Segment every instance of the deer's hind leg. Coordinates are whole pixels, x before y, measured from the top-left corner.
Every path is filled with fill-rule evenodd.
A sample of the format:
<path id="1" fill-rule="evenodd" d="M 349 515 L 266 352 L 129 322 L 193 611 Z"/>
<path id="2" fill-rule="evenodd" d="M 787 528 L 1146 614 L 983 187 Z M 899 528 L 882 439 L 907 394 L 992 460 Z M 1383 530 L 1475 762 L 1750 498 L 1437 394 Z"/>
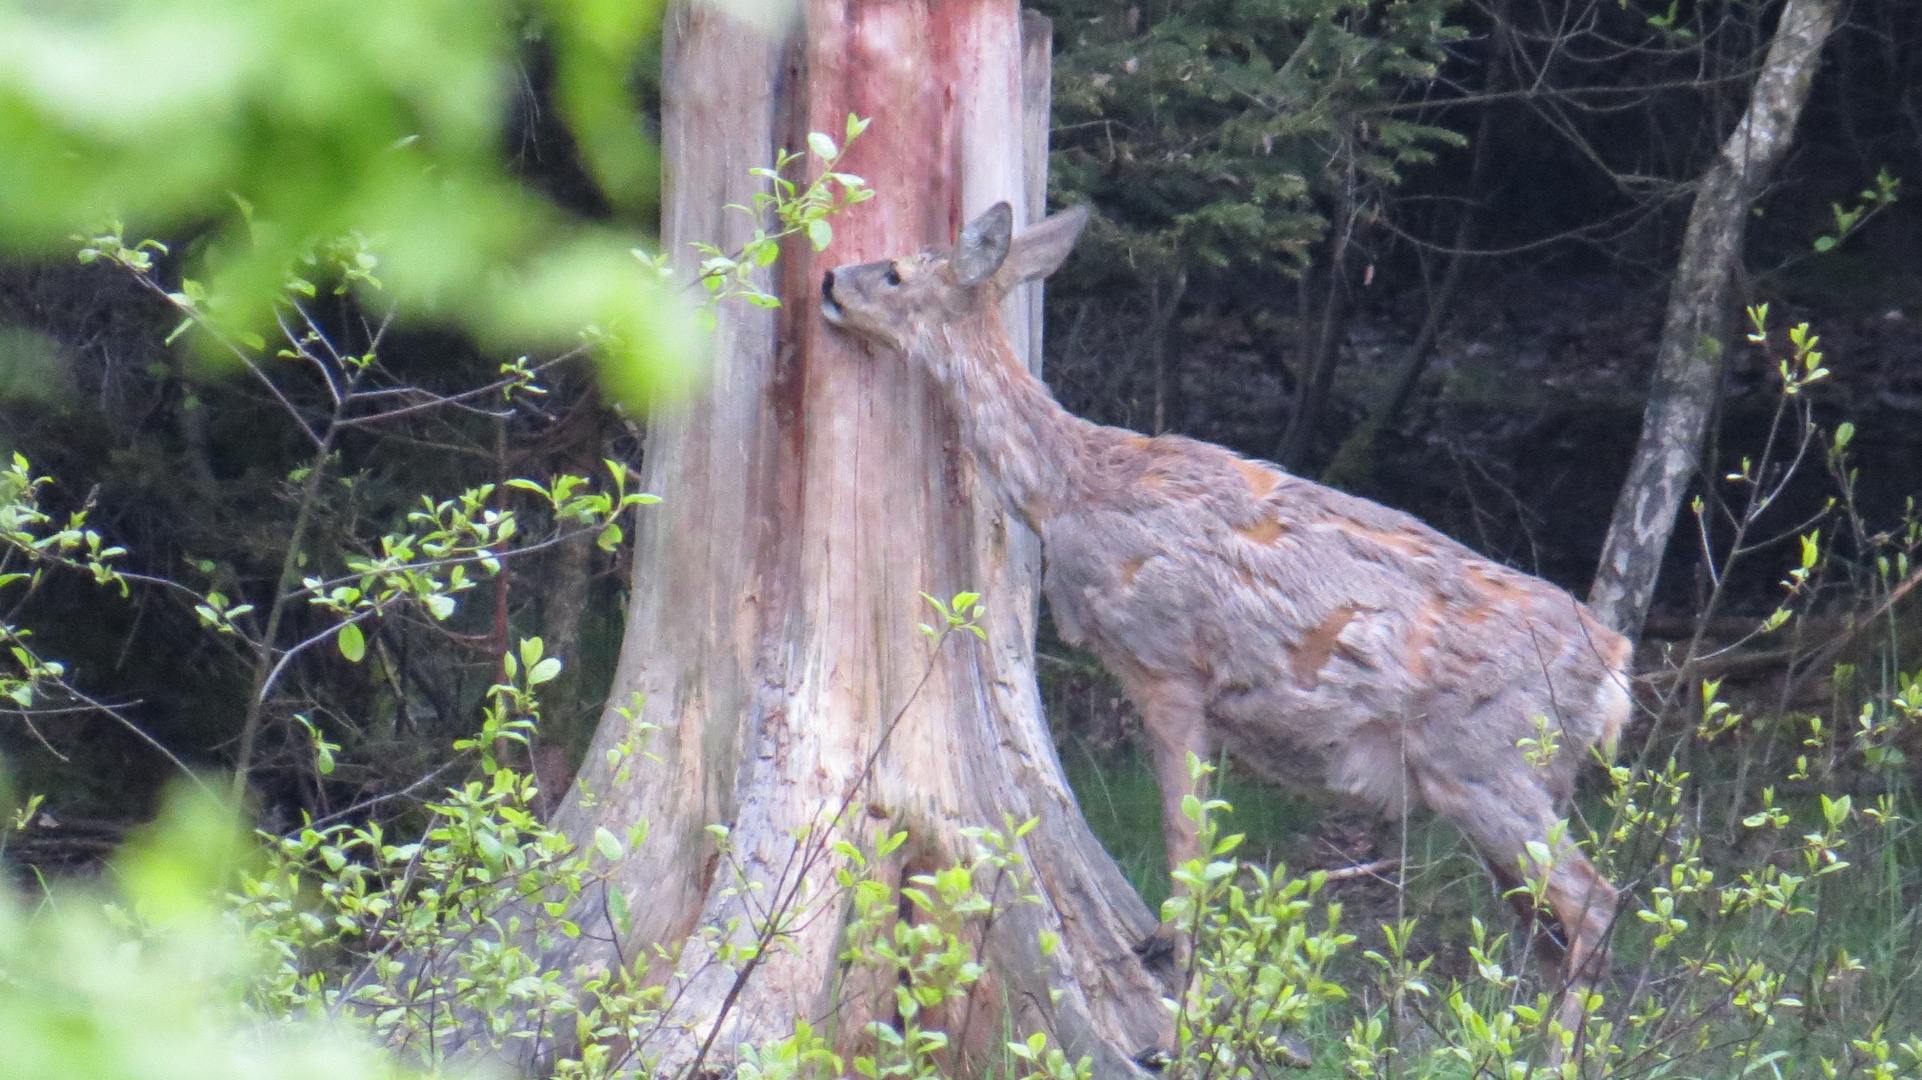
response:
<path id="1" fill-rule="evenodd" d="M 1475 845 L 1508 898 L 1529 925 L 1537 925 L 1543 913 L 1553 918 L 1557 935 L 1537 935 L 1537 958 L 1565 992 L 1560 1016 L 1564 1030 L 1579 1032 L 1584 1016 L 1586 994 L 1605 971 L 1608 961 L 1607 938 L 1615 913 L 1617 892 L 1574 843 L 1565 841 L 1554 851 L 1542 897 L 1549 911 L 1538 912 L 1533 896 L 1522 890 L 1525 875 L 1539 874 L 1527 849 L 1530 841 L 1546 845 L 1556 817 L 1551 796 L 1524 776 L 1504 777 L 1491 782 L 1463 783 L 1431 775 L 1417 777 L 1424 800 L 1436 812 L 1450 819 Z"/>
<path id="2" fill-rule="evenodd" d="M 1206 782 L 1191 779 L 1188 763 L 1190 753 L 1205 761 L 1209 754 L 1203 696 L 1197 685 L 1180 679 L 1153 677 L 1135 673 L 1121 676 L 1126 690 L 1140 712 L 1149 743 L 1162 807 L 1162 826 L 1171 870 L 1202 856 L 1198 824 L 1183 814 L 1183 801 L 1189 793 L 1206 798 Z M 1137 947 L 1142 956 L 1164 970 L 1164 979 L 1171 980 L 1186 966 L 1190 943 L 1180 928 L 1163 924 L 1152 937 Z"/>

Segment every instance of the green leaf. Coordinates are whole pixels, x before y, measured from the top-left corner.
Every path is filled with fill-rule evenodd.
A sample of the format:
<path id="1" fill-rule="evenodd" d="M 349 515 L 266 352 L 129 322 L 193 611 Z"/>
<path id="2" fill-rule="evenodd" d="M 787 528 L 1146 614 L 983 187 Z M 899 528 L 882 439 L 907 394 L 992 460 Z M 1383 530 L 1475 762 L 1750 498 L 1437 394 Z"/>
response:
<path id="1" fill-rule="evenodd" d="M 341 626 L 337 636 L 338 646 L 342 655 L 351 662 L 358 663 L 364 658 L 366 647 L 365 638 L 357 623 L 346 623 Z"/>
<path id="2" fill-rule="evenodd" d="M 500 837 L 491 832 L 483 831 L 476 834 L 475 839 L 476 846 L 484 861 L 491 866 L 498 866 L 506 856 L 506 849 Z"/>
<path id="3" fill-rule="evenodd" d="M 607 897 L 609 913 L 613 920 L 617 931 L 623 935 L 627 934 L 630 924 L 630 909 L 624 891 L 617 886 L 610 886 Z"/>
<path id="4" fill-rule="evenodd" d="M 620 840 L 610 831 L 604 827 L 596 827 L 594 840 L 596 849 L 604 856 L 611 861 L 617 861 L 623 857 L 624 850 Z"/>
<path id="5" fill-rule="evenodd" d="M 562 669 L 562 659 L 555 657 L 547 657 L 536 663 L 528 672 L 527 680 L 530 687 L 540 685 L 550 681 L 559 675 Z"/>
<path id="6" fill-rule="evenodd" d="M 838 149 L 833 139 L 824 133 L 818 132 L 811 132 L 808 137 L 808 144 L 810 149 L 815 155 L 824 159 L 832 159 L 838 156 Z"/>
<path id="7" fill-rule="evenodd" d="M 822 251 L 831 243 L 833 236 L 832 226 L 824 219 L 818 218 L 809 222 L 807 226 L 807 234 L 810 242 L 816 251 Z"/>

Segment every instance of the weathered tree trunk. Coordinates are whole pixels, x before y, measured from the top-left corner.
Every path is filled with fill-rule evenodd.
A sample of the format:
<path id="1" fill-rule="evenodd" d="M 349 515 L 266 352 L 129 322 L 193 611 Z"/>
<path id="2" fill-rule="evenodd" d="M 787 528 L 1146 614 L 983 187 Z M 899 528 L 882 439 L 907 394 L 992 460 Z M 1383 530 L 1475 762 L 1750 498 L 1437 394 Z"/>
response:
<path id="1" fill-rule="evenodd" d="M 550 965 L 605 965 L 686 943 L 669 981 L 674 1022 L 656 1047 L 662 1075 L 732 1060 L 738 1046 L 786 1036 L 797 1018 L 833 1018 L 840 1048 L 860 1046 L 865 1022 L 890 1016 L 892 992 L 836 994 L 862 974 L 841 971 L 842 897 L 831 852 L 805 869 L 810 912 L 745 980 L 715 960 L 717 943 L 747 941 L 761 906 L 796 879 L 797 832 L 831 829 L 857 843 L 876 828 L 907 828 L 913 837 L 884 869 L 893 878 L 951 864 L 971 850 L 960 829 L 1039 819 L 1023 843 L 1041 901 L 1002 913 L 982 950 L 990 972 L 972 997 L 971 1051 L 999 1047 L 1005 1012 L 1014 1031 L 1049 1030 L 1072 1056 L 1093 1055 L 1100 1076 L 1130 1075 L 1133 1057 L 1167 1043 L 1159 985 L 1131 951 L 1157 925 L 1089 831 L 1064 780 L 1038 700 L 1032 664 L 1038 541 L 977 484 L 952 419 L 922 377 L 894 356 L 866 354 L 826 330 L 817 311 L 822 268 L 950 242 L 967 217 L 1004 198 L 1025 218 L 1040 208 L 1046 79 L 1024 63 L 1047 63 L 1046 20 L 1023 20 L 1013 0 L 805 0 L 801 27 L 783 41 L 707 7 L 678 4 L 669 15 L 666 50 L 664 245 L 680 253 L 695 239 L 737 249 L 754 224 L 724 204 L 749 202 L 778 146 L 800 147 L 811 129 L 839 136 L 850 112 L 875 120 L 841 167 L 866 177 L 880 196 L 835 220 L 835 243 L 819 257 L 794 244 L 777 267 L 784 309 L 724 308 L 705 390 L 651 419 L 644 483 L 664 501 L 644 512 L 637 537 L 635 591 L 611 706 L 558 820 L 574 837 L 647 820 L 651 834 L 614 872 L 634 918 L 618 946 L 584 936 Z M 988 642 L 954 641 L 937 657 L 915 627 L 928 614 L 918 592 L 944 596 L 970 588 L 986 595 Z M 638 694 L 652 756 L 619 782 L 605 756 L 631 734 L 620 712 Z M 1011 294 L 1005 314 L 1033 364 L 1039 293 Z M 576 916 L 586 926 L 608 925 L 598 897 Z M 709 824 L 728 826 L 730 855 L 719 854 Z M 1038 945 L 1042 930 L 1061 935 L 1049 957 Z"/>
<path id="2" fill-rule="evenodd" d="M 1789 146 L 1825 41 L 1833 28 L 1842 0 L 1787 0 L 1751 97 L 1749 108 L 1698 185 L 1671 293 L 1641 437 L 1612 519 L 1589 602 L 1601 621 L 1632 638 L 1640 634 L 1682 497 L 1698 466 L 1704 430 L 1719 388 L 1731 272 L 1740 256 L 1747 214 L 1774 164 Z"/>

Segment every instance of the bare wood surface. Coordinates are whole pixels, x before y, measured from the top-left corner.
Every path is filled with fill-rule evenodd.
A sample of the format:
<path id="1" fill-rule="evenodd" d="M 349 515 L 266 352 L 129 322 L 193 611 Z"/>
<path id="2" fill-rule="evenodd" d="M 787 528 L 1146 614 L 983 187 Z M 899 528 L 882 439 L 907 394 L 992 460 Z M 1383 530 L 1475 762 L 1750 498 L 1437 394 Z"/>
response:
<path id="1" fill-rule="evenodd" d="M 1132 1058 L 1167 1044 L 1170 1027 L 1157 982 L 1132 951 L 1156 923 L 1085 825 L 1057 761 L 1033 677 L 1038 545 L 1029 531 L 975 491 L 974 470 L 954 456 L 955 422 L 922 375 L 822 330 L 817 309 L 822 267 L 950 241 L 969 214 L 1001 199 L 1039 208 L 1042 171 L 1030 163 L 1046 43 L 1024 30 L 1013 0 L 809 0 L 800 33 L 781 42 L 706 7 L 678 5 L 669 18 L 663 139 L 667 168 L 664 245 L 679 253 L 691 239 L 735 248 L 753 223 L 719 208 L 750 196 L 748 171 L 817 129 L 839 138 L 850 112 L 875 120 L 841 167 L 866 177 L 881 196 L 835 220 L 835 243 L 820 257 L 794 243 L 778 266 L 782 311 L 724 308 L 703 393 L 651 420 L 645 480 L 664 501 L 641 516 L 629 627 L 610 708 L 559 819 L 573 837 L 648 819 L 650 838 L 616 870 L 635 922 L 619 943 L 583 938 L 552 964 L 602 966 L 687 942 L 673 973 L 658 970 L 676 1003 L 659 1071 L 725 1066 L 739 1045 L 784 1037 L 797 1017 L 834 1017 L 842 1051 L 860 1048 L 864 1023 L 892 1005 L 891 993 L 840 993 L 839 956 L 844 900 L 832 880 L 842 861 L 831 854 L 808 864 L 804 894 L 823 914 L 801 922 L 745 983 L 713 959 L 717 940 L 741 941 L 757 917 L 754 900 L 791 886 L 798 831 L 825 829 L 840 806 L 847 836 L 905 827 L 914 838 L 883 872 L 898 879 L 966 856 L 963 828 L 1039 819 L 1024 845 L 1043 903 L 1015 905 L 982 946 L 991 974 L 949 1024 L 959 1056 L 998 1052 L 1005 1017 L 1021 1032 L 1049 1030 L 1071 1057 L 1092 1055 L 1100 1076 L 1136 1075 Z M 918 593 L 946 596 L 965 589 L 985 594 L 989 641 L 954 641 L 929 674 L 930 644 L 913 630 L 928 614 Z M 640 693 L 654 761 L 617 784 L 604 755 L 629 735 L 618 712 Z M 1007 305 L 1015 336 L 1038 364 L 1038 296 Z M 718 855 L 708 824 L 727 824 L 731 854 Z M 606 931 L 598 897 L 576 917 Z M 1051 957 L 1039 950 L 1043 930 L 1060 936 Z"/>

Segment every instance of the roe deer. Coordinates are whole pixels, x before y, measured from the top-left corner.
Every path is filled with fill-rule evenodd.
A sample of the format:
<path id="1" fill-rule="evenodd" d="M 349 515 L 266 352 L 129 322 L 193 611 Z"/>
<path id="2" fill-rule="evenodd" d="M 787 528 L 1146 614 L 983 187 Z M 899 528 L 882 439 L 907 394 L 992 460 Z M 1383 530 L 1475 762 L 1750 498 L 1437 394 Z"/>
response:
<path id="1" fill-rule="evenodd" d="M 1170 858 L 1175 864 L 1200 856 L 1195 824 L 1181 813 L 1190 753 L 1208 757 L 1211 736 L 1240 762 L 1266 776 L 1358 796 L 1390 815 L 1422 804 L 1452 821 L 1476 846 L 1505 890 L 1521 884 L 1531 841 L 1546 845 L 1583 759 L 1598 743 L 1610 754 L 1629 711 L 1628 640 L 1595 622 L 1583 605 L 1555 585 L 1489 561 L 1408 515 L 1327 488 L 1205 442 L 1099 426 L 1069 414 L 1016 359 L 1000 317 L 1000 300 L 1013 285 L 1050 274 L 1067 256 L 1088 215 L 1080 208 L 1061 213 L 1011 239 L 1011 209 L 1002 202 L 968 225 L 953 248 L 831 270 L 821 283 L 828 322 L 923 366 L 944 391 L 982 470 L 1042 538 L 1045 592 L 1064 639 L 1088 645 L 1123 683 L 1150 735 Z M 1571 988 L 1586 989 L 1602 964 L 1617 893 L 1572 843 L 1554 849 L 1545 895 L 1562 940 L 1545 940 L 1544 959 Z M 1552 755 L 1520 745 L 1540 732 L 1544 717 L 1557 738 Z M 1569 993 L 1562 1014 L 1570 1031 L 1580 1019 L 1582 993 Z M 1531 919 L 1534 904 L 1524 891 L 1510 895 Z"/>

